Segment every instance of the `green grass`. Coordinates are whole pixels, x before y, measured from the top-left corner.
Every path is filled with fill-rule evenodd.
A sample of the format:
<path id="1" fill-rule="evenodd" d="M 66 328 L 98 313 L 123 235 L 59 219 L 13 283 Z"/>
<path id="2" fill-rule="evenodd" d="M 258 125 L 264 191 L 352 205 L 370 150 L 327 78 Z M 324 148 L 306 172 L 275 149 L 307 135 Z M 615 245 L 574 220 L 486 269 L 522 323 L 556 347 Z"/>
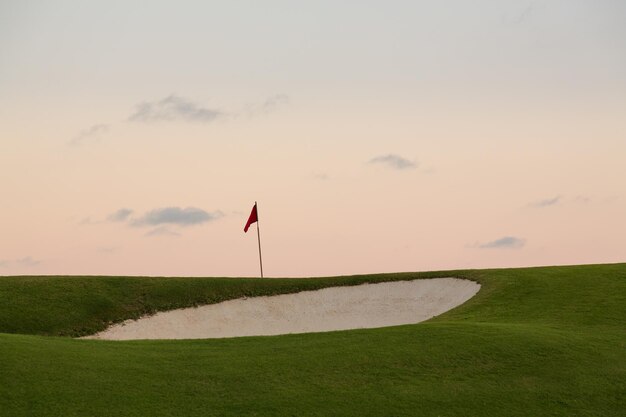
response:
<path id="1" fill-rule="evenodd" d="M 376 416 L 407 415 L 444 416 L 624 416 L 626 408 L 626 264 L 399 274 L 294 280 L 95 277 L 0 277 L 0 416 L 197 416 L 240 415 Z M 209 340 L 112 342 L 66 338 L 98 331 L 110 323 L 157 311 L 245 296 L 274 294 L 328 286 L 435 276 L 456 276 L 476 280 L 483 286 L 478 294 L 462 306 L 425 323 L 377 329 L 280 336 Z"/>

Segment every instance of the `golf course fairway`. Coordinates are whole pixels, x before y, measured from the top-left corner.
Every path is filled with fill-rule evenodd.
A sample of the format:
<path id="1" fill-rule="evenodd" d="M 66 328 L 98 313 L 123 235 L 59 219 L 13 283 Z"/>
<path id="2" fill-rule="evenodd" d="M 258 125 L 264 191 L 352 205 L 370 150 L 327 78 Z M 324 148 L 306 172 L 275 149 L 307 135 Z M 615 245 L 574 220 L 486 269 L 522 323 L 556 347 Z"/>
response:
<path id="1" fill-rule="evenodd" d="M 300 279 L 98 277 L 0 277 L 0 416 L 393 416 L 623 416 L 626 409 L 626 264 L 407 273 Z M 99 332 L 116 323 L 154 313 L 247 297 L 293 293 L 336 286 L 454 276 L 475 281 L 481 286 L 477 294 L 461 305 L 423 323 L 371 329 L 218 339 L 113 341 L 77 339 Z"/>

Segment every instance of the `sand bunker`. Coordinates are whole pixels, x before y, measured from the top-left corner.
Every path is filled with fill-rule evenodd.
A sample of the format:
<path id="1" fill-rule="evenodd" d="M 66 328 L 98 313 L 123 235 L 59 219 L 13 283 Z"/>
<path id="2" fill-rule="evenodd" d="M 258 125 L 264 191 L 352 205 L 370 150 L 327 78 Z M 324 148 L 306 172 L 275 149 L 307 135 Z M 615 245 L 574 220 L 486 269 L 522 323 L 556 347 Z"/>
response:
<path id="1" fill-rule="evenodd" d="M 390 282 L 343 287 L 334 287 L 292 294 L 232 300 L 205 306 L 163 312 L 136 320 L 128 320 L 87 338 L 117 340 L 144 339 L 183 339 L 212 338 L 316 332 L 364 328 L 373 328 L 417 323 L 443 313 L 465 302 L 478 292 L 480 285 L 472 281 L 453 278 L 439 278 L 408 281 Z"/>

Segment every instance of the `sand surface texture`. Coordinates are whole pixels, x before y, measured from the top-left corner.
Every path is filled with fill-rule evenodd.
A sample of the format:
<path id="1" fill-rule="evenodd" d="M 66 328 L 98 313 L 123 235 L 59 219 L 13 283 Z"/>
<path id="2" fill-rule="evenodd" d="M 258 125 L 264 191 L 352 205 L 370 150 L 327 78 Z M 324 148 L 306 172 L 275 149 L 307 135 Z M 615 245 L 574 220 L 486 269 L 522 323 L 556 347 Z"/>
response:
<path id="1" fill-rule="evenodd" d="M 87 338 L 117 340 L 144 339 L 184 339 L 213 338 L 317 332 L 363 328 L 371 328 L 418 323 L 458 306 L 476 294 L 481 286 L 474 281 L 452 278 L 437 278 L 328 288 L 291 294 L 231 300 L 211 305 L 161 312 L 154 315 L 118 324 Z"/>

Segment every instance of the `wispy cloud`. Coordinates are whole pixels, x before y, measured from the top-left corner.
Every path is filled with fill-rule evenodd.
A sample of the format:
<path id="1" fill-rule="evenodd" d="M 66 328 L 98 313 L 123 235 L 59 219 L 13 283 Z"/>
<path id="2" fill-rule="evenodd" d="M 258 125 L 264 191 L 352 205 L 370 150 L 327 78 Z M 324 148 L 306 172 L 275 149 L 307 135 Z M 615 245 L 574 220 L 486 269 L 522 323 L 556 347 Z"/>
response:
<path id="1" fill-rule="evenodd" d="M 164 237 L 177 237 L 181 236 L 181 234 L 177 232 L 171 230 L 166 227 L 162 226 L 154 229 L 144 234 L 144 236 L 149 237 L 159 236 Z"/>
<path id="2" fill-rule="evenodd" d="M 13 260 L 4 260 L 0 261 L 0 267 L 8 267 L 14 265 L 20 267 L 34 267 L 40 265 L 43 261 L 34 259 L 30 255 L 22 258 Z"/>
<path id="3" fill-rule="evenodd" d="M 127 208 L 121 208 L 107 216 L 105 221 L 95 221 L 88 217 L 83 219 L 80 223 L 82 225 L 91 225 L 109 223 L 113 222 L 118 223 L 122 223 L 137 228 L 150 227 L 154 228 L 143 235 L 146 236 L 179 236 L 182 234 L 164 226 L 185 227 L 198 225 L 218 219 L 226 215 L 221 211 L 217 210 L 213 212 L 208 212 L 198 208 L 190 207 L 184 208 L 172 206 L 172 207 L 157 208 L 146 212 L 141 216 L 137 217 L 132 216 L 135 210 Z M 104 253 L 111 253 L 117 249 L 113 247 L 101 247 L 97 250 Z"/>
<path id="4" fill-rule="evenodd" d="M 312 173 L 312 178 L 319 181 L 326 181 L 330 178 L 328 174 L 324 173 L 314 173 L 313 175 Z"/>
<path id="5" fill-rule="evenodd" d="M 26 256 L 26 257 L 16 260 L 15 263 L 20 266 L 31 267 L 39 265 L 43 261 L 33 259 L 31 256 Z"/>
<path id="6" fill-rule="evenodd" d="M 152 210 L 146 213 L 140 218 L 132 220 L 130 224 L 137 227 L 146 226 L 155 226 L 167 224 L 182 226 L 187 226 L 196 225 L 215 220 L 223 216 L 222 211 L 217 211 L 210 213 L 202 209 L 191 207 L 184 208 L 176 207 L 166 207 Z"/>
<path id="7" fill-rule="evenodd" d="M 110 126 L 106 124 L 95 124 L 89 128 L 82 131 L 71 140 L 70 139 L 69 145 L 74 146 L 78 146 L 83 144 L 87 142 L 95 142 L 100 141 L 105 134 L 110 130 Z"/>
<path id="8" fill-rule="evenodd" d="M 272 110 L 276 108 L 277 107 L 289 104 L 290 100 L 289 96 L 285 94 L 277 94 L 275 95 L 270 97 L 263 103 L 263 107 L 267 110 Z"/>
<path id="9" fill-rule="evenodd" d="M 211 122 L 224 115 L 222 111 L 215 109 L 206 108 L 188 99 L 173 94 L 160 100 L 149 102 L 145 102 L 138 104 L 135 111 L 128 119 L 129 121 L 140 122 L 167 121 L 182 120 L 196 122 Z"/>
<path id="10" fill-rule="evenodd" d="M 566 196 L 559 195 L 554 197 L 540 200 L 529 203 L 527 207 L 536 208 L 542 208 L 559 205 L 583 204 L 587 204 L 593 201 L 590 197 L 582 195 L 572 196 L 574 197 Z"/>
<path id="11" fill-rule="evenodd" d="M 532 19 L 534 13 L 536 8 L 534 3 L 531 2 L 521 7 L 519 3 L 515 3 L 515 9 L 508 13 L 502 15 L 502 23 L 509 25 L 519 25 L 523 24 L 527 21 Z"/>
<path id="12" fill-rule="evenodd" d="M 98 247 L 97 250 L 98 252 L 106 254 L 111 254 L 117 252 L 119 248 L 114 246 L 101 246 L 103 247 Z"/>
<path id="13" fill-rule="evenodd" d="M 133 212 L 133 210 L 125 208 L 121 208 L 107 217 L 107 220 L 111 222 L 122 222 L 126 221 Z"/>
<path id="14" fill-rule="evenodd" d="M 414 169 L 417 167 L 417 163 L 415 162 L 397 155 L 392 154 L 388 154 L 375 157 L 369 160 L 368 163 L 373 164 L 379 164 L 384 165 L 390 168 L 398 170 Z"/>
<path id="15" fill-rule="evenodd" d="M 528 5 L 518 14 L 518 15 L 513 18 L 513 22 L 517 24 L 520 24 L 529 19 L 530 19 L 533 13 L 534 9 L 534 5 L 532 3 Z"/>
<path id="16" fill-rule="evenodd" d="M 240 117 L 246 117 L 251 118 L 260 115 L 266 115 L 272 113 L 289 104 L 291 99 L 285 94 L 277 94 L 272 96 L 271 96 L 264 101 L 259 103 L 248 104 L 240 111 L 229 114 L 235 118 Z"/>
<path id="17" fill-rule="evenodd" d="M 251 104 L 238 111 L 227 112 L 216 108 L 205 107 L 187 98 L 174 94 L 170 95 L 158 100 L 141 102 L 136 106 L 134 111 L 126 120 L 133 122 L 175 121 L 179 120 L 191 122 L 208 123 L 225 117 L 236 118 L 246 116 L 250 117 L 260 114 L 268 114 L 290 103 L 289 95 L 283 94 L 276 94 L 257 104 Z M 92 126 L 87 129 L 82 130 L 67 143 L 72 146 L 78 146 L 90 142 L 100 141 L 111 129 L 111 125 L 100 123 Z"/>
<path id="18" fill-rule="evenodd" d="M 78 223 L 80 225 L 91 225 L 103 223 L 100 221 L 94 220 L 89 216 L 81 219 Z"/>
<path id="19" fill-rule="evenodd" d="M 489 242 L 483 243 L 479 243 L 472 246 L 483 249 L 519 249 L 525 246 L 525 239 L 520 238 L 511 236 L 506 236 Z"/>
<path id="20" fill-rule="evenodd" d="M 563 196 L 555 196 L 555 197 L 544 199 L 530 203 L 529 205 L 532 207 L 538 208 L 542 208 L 552 206 L 557 204 L 561 201 L 562 197 Z"/>

